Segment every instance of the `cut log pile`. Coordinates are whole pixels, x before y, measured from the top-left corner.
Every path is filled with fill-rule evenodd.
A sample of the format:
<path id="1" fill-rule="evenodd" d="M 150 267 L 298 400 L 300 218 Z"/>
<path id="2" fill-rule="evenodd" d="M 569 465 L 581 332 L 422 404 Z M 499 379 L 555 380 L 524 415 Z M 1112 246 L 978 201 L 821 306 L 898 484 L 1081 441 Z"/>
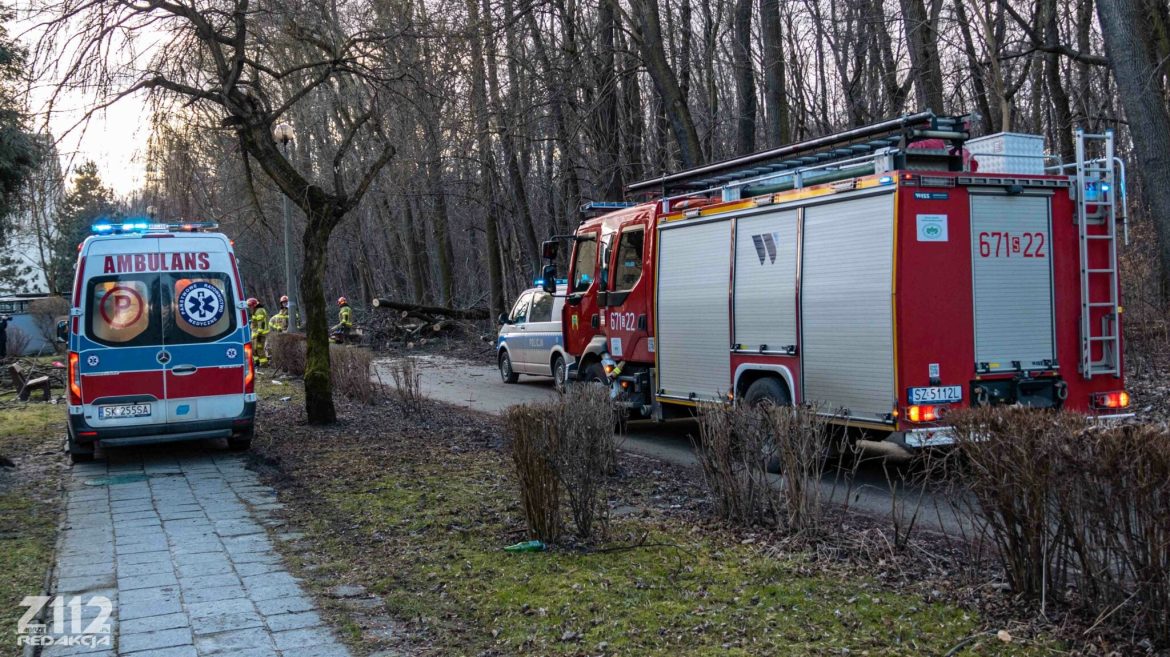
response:
<path id="1" fill-rule="evenodd" d="M 387 299 L 373 299 L 373 307 L 384 312 L 371 312 L 363 322 L 368 343 L 374 346 L 392 343 L 400 343 L 408 347 L 426 344 L 430 339 L 460 333 L 464 335 L 479 335 L 483 329 L 476 322 L 488 319 L 489 313 L 484 308 L 450 309 L 441 307 L 397 302 Z"/>

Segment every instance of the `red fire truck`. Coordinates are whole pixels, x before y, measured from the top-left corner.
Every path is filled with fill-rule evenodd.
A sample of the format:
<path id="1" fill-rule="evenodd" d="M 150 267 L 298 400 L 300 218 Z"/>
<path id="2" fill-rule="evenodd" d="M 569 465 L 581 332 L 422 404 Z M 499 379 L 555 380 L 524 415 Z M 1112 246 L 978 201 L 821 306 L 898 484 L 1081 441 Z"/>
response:
<path id="1" fill-rule="evenodd" d="M 563 319 L 565 349 L 577 359 L 576 377 L 608 384 L 631 415 L 661 419 L 681 415 L 697 404 L 717 400 L 817 404 L 850 425 L 889 433 L 889 443 L 903 449 L 949 442 L 945 413 L 961 406 L 1007 404 L 1068 408 L 1096 414 L 1124 415 L 1129 402 L 1123 381 L 1117 254 L 1125 175 L 1114 155 L 1112 134 L 1078 134 L 1076 162 L 1050 165 L 1040 137 L 1012 133 L 970 140 L 966 118 L 921 113 L 633 184 L 628 192 L 658 196 L 641 204 L 602 204 L 610 212 L 585 220 L 574 234 Z M 552 241 L 544 254 L 556 257 Z"/>

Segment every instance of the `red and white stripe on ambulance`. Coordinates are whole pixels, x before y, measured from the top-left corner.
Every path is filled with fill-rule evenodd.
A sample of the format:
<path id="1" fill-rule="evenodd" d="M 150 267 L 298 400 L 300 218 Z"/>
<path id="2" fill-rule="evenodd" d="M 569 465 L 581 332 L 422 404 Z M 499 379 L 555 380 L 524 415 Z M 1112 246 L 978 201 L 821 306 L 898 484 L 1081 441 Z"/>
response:
<path id="1" fill-rule="evenodd" d="M 239 416 L 251 391 L 250 335 L 245 313 L 237 310 L 242 292 L 226 238 L 216 235 L 161 235 L 136 238 L 93 239 L 84 246 L 74 299 L 80 314 L 75 318 L 71 354 L 72 378 L 71 413 L 84 413 L 90 426 L 132 426 L 230 418 Z M 146 404 L 150 414 L 131 417 L 101 418 L 96 408 L 104 404 Z"/>

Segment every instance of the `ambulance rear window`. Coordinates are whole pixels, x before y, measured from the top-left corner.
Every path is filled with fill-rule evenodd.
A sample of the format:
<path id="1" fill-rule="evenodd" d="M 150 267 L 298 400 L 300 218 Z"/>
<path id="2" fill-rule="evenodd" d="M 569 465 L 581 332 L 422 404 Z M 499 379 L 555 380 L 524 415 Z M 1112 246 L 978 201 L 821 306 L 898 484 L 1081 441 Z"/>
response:
<path id="1" fill-rule="evenodd" d="M 88 336 L 97 342 L 109 346 L 140 346 L 161 343 L 161 334 L 157 303 L 159 293 L 157 276 L 112 275 L 93 278 L 90 283 L 87 311 L 85 315 L 85 329 Z"/>
<path id="2" fill-rule="evenodd" d="M 162 274 L 163 298 L 163 322 L 167 344 L 180 344 L 206 342 L 221 339 L 235 330 L 237 313 L 233 311 L 235 304 L 232 294 L 231 279 L 224 273 L 195 272 Z"/>

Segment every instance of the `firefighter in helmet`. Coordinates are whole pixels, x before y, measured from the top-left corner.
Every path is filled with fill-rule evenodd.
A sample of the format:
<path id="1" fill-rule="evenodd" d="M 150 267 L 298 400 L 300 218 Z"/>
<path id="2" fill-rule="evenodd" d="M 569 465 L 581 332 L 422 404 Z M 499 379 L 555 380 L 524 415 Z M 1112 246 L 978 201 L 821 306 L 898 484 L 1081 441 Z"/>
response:
<path id="1" fill-rule="evenodd" d="M 289 328 L 288 299 L 287 295 L 280 296 L 280 308 L 277 313 L 270 318 L 269 323 L 269 328 L 274 331 L 281 333 L 287 332 Z"/>
<path id="2" fill-rule="evenodd" d="M 346 297 L 342 296 L 337 301 L 339 308 L 339 323 L 331 328 L 331 334 L 335 342 L 343 343 L 347 342 L 353 328 L 352 309 L 349 305 Z"/>
<path id="3" fill-rule="evenodd" d="M 268 360 L 265 348 L 266 336 L 269 330 L 268 314 L 261 301 L 254 297 L 247 300 L 247 304 L 252 313 L 251 317 L 252 341 L 254 359 L 257 365 L 262 366 L 266 365 Z"/>

